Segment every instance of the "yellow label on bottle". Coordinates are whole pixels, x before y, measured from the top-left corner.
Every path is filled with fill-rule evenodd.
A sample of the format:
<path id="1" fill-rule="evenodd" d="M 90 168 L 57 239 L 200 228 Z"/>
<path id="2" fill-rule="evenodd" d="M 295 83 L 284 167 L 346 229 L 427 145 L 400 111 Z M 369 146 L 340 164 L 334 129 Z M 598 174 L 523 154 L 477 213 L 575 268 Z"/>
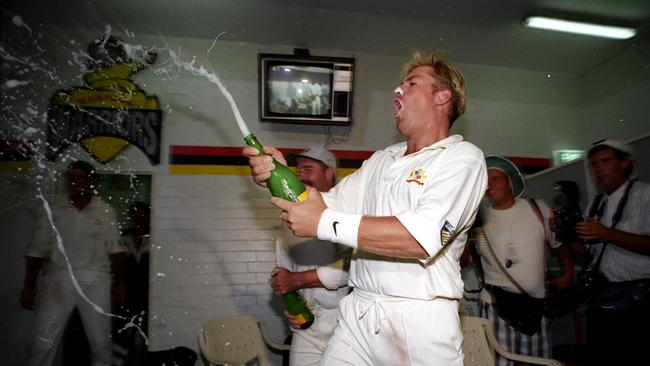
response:
<path id="1" fill-rule="evenodd" d="M 297 314 L 299 315 L 295 315 L 295 319 L 298 324 L 301 325 L 306 323 L 307 321 L 306 317 L 302 314 Z"/>
<path id="2" fill-rule="evenodd" d="M 303 201 L 307 200 L 308 196 L 308 193 L 306 189 L 303 193 L 302 193 L 297 197 L 299 202 L 303 202 Z"/>

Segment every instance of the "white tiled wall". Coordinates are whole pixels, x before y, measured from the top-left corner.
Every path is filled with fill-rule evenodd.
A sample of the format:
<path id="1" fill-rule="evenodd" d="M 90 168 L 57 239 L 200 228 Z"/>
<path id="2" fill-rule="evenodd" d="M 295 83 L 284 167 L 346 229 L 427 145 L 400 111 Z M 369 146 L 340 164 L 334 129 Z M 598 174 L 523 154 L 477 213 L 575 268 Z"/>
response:
<path id="1" fill-rule="evenodd" d="M 166 349 L 181 345 L 197 350 L 197 336 L 202 322 L 219 316 L 233 314 L 247 314 L 263 318 L 276 341 L 282 341 L 287 334 L 287 328 L 282 318 L 279 300 L 266 281 L 275 263 L 275 239 L 281 224 L 278 210 L 269 204 L 269 192 L 253 184 L 250 177 L 235 176 L 177 175 L 160 175 L 155 178 L 153 212 L 154 247 L 152 256 L 150 346 L 152 350 Z M 275 357 L 274 362 L 279 364 L 279 357 Z"/>

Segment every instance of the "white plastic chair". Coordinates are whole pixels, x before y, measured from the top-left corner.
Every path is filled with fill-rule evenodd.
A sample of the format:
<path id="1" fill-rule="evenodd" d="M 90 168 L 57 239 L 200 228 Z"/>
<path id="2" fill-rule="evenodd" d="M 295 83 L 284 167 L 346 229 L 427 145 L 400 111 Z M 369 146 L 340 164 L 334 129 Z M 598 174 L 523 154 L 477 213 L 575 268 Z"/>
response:
<path id="1" fill-rule="evenodd" d="M 551 359 L 527 356 L 517 354 L 507 351 L 504 347 L 500 345 L 488 320 L 484 318 L 467 316 L 461 316 L 461 324 L 464 340 L 462 347 L 464 354 L 464 366 L 492 366 L 496 364 L 493 355 L 493 351 L 510 360 L 540 365 L 557 366 L 562 366 L 563 364 L 557 360 Z"/>
<path id="2" fill-rule="evenodd" d="M 260 366 L 270 366 L 264 343 L 277 350 L 289 350 L 290 346 L 277 343 L 272 340 L 263 322 L 251 316 L 243 315 L 234 315 L 221 317 L 208 321 L 203 324 L 199 334 L 199 344 L 201 352 L 207 361 L 216 365 L 239 365 L 244 366 L 256 359 Z"/>

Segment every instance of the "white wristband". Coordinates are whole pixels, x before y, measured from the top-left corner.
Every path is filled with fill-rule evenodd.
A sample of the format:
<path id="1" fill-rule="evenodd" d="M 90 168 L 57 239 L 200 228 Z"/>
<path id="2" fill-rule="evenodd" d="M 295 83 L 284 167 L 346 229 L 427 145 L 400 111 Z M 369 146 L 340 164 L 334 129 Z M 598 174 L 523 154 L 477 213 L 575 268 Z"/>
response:
<path id="1" fill-rule="evenodd" d="M 327 208 L 322 214 L 317 229 L 317 235 L 318 239 L 338 243 L 355 248 L 357 247 L 358 233 L 362 215 L 357 214 L 346 213 Z"/>

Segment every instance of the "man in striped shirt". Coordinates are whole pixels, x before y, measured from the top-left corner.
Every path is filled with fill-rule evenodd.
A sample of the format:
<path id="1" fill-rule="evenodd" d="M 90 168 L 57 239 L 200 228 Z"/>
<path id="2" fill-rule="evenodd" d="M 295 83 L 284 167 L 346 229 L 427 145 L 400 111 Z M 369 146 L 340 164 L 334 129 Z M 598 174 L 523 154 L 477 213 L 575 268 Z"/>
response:
<path id="1" fill-rule="evenodd" d="M 641 330 L 646 331 L 650 326 L 650 240 L 650 184 L 637 181 L 630 146 L 618 140 L 603 140 L 595 143 L 588 153 L 588 161 L 597 181 L 605 193 L 593 199 L 585 221 L 577 224 L 576 230 L 582 242 L 577 245 L 577 249 L 586 249 L 592 256 L 592 265 L 599 262 L 598 268 L 610 283 L 589 300 L 587 312 L 587 342 L 592 359 L 590 364 L 649 364 L 645 355 L 647 340 L 638 336 Z"/>

